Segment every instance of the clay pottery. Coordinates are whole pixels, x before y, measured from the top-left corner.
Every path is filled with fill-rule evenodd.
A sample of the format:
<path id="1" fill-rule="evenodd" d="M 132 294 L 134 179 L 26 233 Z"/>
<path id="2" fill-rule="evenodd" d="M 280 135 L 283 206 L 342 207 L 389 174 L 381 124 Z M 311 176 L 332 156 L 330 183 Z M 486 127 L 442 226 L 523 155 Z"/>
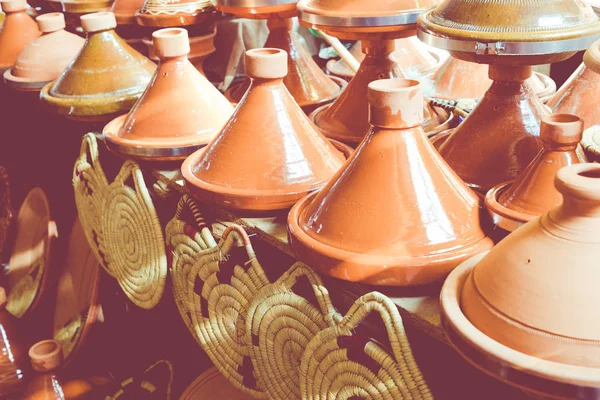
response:
<path id="1" fill-rule="evenodd" d="M 22 332 L 18 328 L 18 320 L 6 310 L 7 300 L 7 296 L 5 290 L 0 287 L 0 387 L 0 396 L 5 399 L 10 395 L 23 390 L 24 386 L 24 368 L 26 365 L 26 347 L 28 343 Z"/>
<path id="2" fill-rule="evenodd" d="M 380 40 L 374 41 L 362 40 L 363 50 L 366 56 L 355 76 L 337 100 L 332 103 L 316 109 L 310 116 L 314 123 L 326 137 L 341 141 L 353 145 L 360 143 L 369 130 L 367 92 L 369 83 L 378 79 L 404 77 L 400 67 L 397 62 L 390 57 L 395 50 L 395 44 L 393 40 Z M 428 134 L 434 134 L 447 129 L 450 125 L 451 116 L 444 110 L 430 106 L 428 102 L 424 102 L 424 112 L 425 118 L 423 127 Z"/>
<path id="3" fill-rule="evenodd" d="M 187 59 L 190 47 L 187 31 L 181 28 L 168 28 L 153 32 L 153 47 L 160 60 L 158 69 L 145 92 L 129 113 L 119 117 L 107 124 L 103 133 L 108 147 L 112 151 L 128 157 L 150 160 L 159 160 L 163 161 L 183 159 L 193 152 L 209 143 L 223 127 L 233 113 L 233 107 L 229 102 Z"/>
<path id="4" fill-rule="evenodd" d="M 30 348 L 29 355 L 35 375 L 29 383 L 23 396 L 23 400 L 35 400 L 39 399 L 50 400 L 65 400 L 65 395 L 63 391 L 62 385 L 57 375 L 63 364 L 63 356 L 61 344 L 54 340 L 46 340 L 37 343 Z"/>
<path id="5" fill-rule="evenodd" d="M 600 125 L 594 125 L 584 131 L 583 138 L 581 142 L 585 154 L 590 161 L 600 162 Z"/>
<path id="6" fill-rule="evenodd" d="M 469 260 L 455 270 L 445 282 L 441 295 L 442 311 L 446 329 L 453 344 L 475 365 L 498 378 L 556 398 L 580 399 L 596 397 L 600 387 L 600 320 L 595 313 L 589 313 L 589 305 L 597 302 L 599 294 L 597 288 L 598 274 L 597 261 L 600 256 L 600 166 L 593 164 L 576 164 L 561 169 L 556 176 L 556 187 L 563 197 L 563 203 L 511 233 L 485 256 Z"/>
<path id="7" fill-rule="evenodd" d="M 215 5 L 217 10 L 221 12 L 236 15 L 243 18 L 256 19 L 263 19 L 271 15 L 277 15 L 282 18 L 290 18 L 297 15 L 297 6 L 298 0 L 275 0 L 271 1 L 253 0 L 245 0 L 241 1 L 233 0 L 214 0 Z"/>
<path id="8" fill-rule="evenodd" d="M 116 0 L 112 3 L 111 10 L 115 16 L 118 26 L 127 25 L 135 25 L 136 23 L 135 13 L 141 9 L 144 3 L 144 0 Z"/>
<path id="9" fill-rule="evenodd" d="M 65 21 L 63 13 L 47 13 L 36 18 L 42 36 L 29 43 L 16 60 L 15 66 L 5 72 L 4 77 L 6 83 L 19 90 L 30 91 L 39 91 L 48 83 L 57 79 L 64 70 L 80 51 L 84 43 L 84 39 L 65 30 Z"/>
<path id="10" fill-rule="evenodd" d="M 231 385 L 225 376 L 220 373 L 216 368 L 210 368 L 193 381 L 187 388 L 179 400 L 194 400 L 206 398 L 224 399 L 231 400 L 252 400 L 251 396 L 242 392 Z"/>
<path id="11" fill-rule="evenodd" d="M 344 162 L 344 156 L 319 133 L 297 104 L 282 82 L 288 71 L 286 51 L 278 49 L 266 48 L 247 51 L 245 60 L 246 72 L 253 81 L 250 88 L 237 107 L 227 124 L 210 144 L 192 155 L 183 163 L 182 172 L 188 187 L 200 200 L 217 204 L 221 207 L 247 211 L 270 211 L 289 208 L 308 192 L 322 188 Z"/>
<path id="12" fill-rule="evenodd" d="M 26 10 L 28 6 L 26 0 L 13 0 L 11 1 L 3 1 L 1 4 L 2 10 L 6 15 L 5 19 L 0 28 L 0 72 L 4 73 L 4 71 L 13 66 L 18 56 L 29 43 L 41 35 L 35 20 L 27 14 Z"/>
<path id="13" fill-rule="evenodd" d="M 577 115 L 583 119 L 586 129 L 592 126 L 600 123 L 600 113 L 597 109 L 596 100 L 600 94 L 600 40 L 588 48 L 584 56 L 584 62 L 569 78 L 555 95 L 548 101 L 548 106 L 552 109 L 554 113 L 567 113 Z"/>
<path id="14" fill-rule="evenodd" d="M 527 167 L 543 146 L 539 138 L 540 120 L 549 113 L 546 108 L 525 82 L 531 75 L 531 67 L 496 66 L 490 65 L 489 76 L 494 82 L 474 109 L 459 127 L 439 135 L 433 139 L 434 144 L 446 161 L 469 186 L 483 194 L 496 185 L 513 180 Z"/>
<path id="15" fill-rule="evenodd" d="M 138 25 L 149 27 L 176 27 L 200 24 L 208 20 L 211 16 L 214 8 L 211 0 L 174 0 L 170 1 L 158 0 L 144 0 L 142 7 L 135 14 Z"/>
<path id="16" fill-rule="evenodd" d="M 86 14 L 101 12 L 110 10 L 114 0 L 47 0 L 47 2 L 55 11 L 64 13 L 65 15 L 67 25 L 81 32 L 80 17 Z"/>
<path id="17" fill-rule="evenodd" d="M 355 72 L 345 63 L 343 59 L 333 59 L 328 61 L 326 65 L 327 72 L 331 75 L 339 77 L 349 81 L 355 76 Z M 349 49 L 349 53 L 360 63 L 365 59 L 365 55 L 362 51 L 362 44 L 360 41 L 356 41 Z"/>
<path id="18" fill-rule="evenodd" d="M 492 80 L 488 77 L 488 66 L 484 64 L 480 64 L 464 61 L 450 56 L 436 71 L 431 78 L 432 90 L 432 97 L 454 100 L 461 99 L 478 99 L 484 96 L 486 92 L 492 84 Z M 534 93 L 539 97 L 542 102 L 546 103 L 556 91 L 556 83 L 549 77 L 543 74 L 537 72 L 533 72 L 532 76 L 525 81 Z"/>
<path id="19" fill-rule="evenodd" d="M 512 231 L 534 218 L 539 216 L 562 203 L 562 195 L 555 189 L 554 182 L 557 171 L 566 166 L 588 161 L 577 153 L 577 147 L 582 138 L 583 130 L 583 121 L 576 116 L 565 114 L 558 114 L 545 117 L 542 121 L 540 133 L 540 138 L 543 143 L 543 148 L 528 167 L 520 174 L 514 182 L 507 182 L 496 186 L 488 192 L 485 199 L 487 207 L 493 218 L 495 223 L 505 230 Z"/>
<path id="20" fill-rule="evenodd" d="M 309 195 L 298 202 L 289 213 L 288 228 L 291 246 L 298 259 L 323 273 L 340 279 L 379 285 L 401 286 L 426 284 L 441 281 L 456 265 L 476 254 L 490 249 L 493 244 L 480 227 L 480 200 L 445 163 L 430 143 L 423 129 L 423 96 L 421 86 L 417 81 L 402 79 L 373 81 L 369 86 L 370 120 L 373 127 L 353 155 L 322 191 Z"/>
<path id="21" fill-rule="evenodd" d="M 41 93 L 41 99 L 59 113 L 73 119 L 88 121 L 104 121 L 129 110 L 145 90 L 155 70 L 155 65 L 148 59 L 133 49 L 115 33 L 116 22 L 113 12 L 101 12 L 81 16 L 81 22 L 87 36 L 84 46 L 78 55 L 56 81 L 45 86 Z"/>

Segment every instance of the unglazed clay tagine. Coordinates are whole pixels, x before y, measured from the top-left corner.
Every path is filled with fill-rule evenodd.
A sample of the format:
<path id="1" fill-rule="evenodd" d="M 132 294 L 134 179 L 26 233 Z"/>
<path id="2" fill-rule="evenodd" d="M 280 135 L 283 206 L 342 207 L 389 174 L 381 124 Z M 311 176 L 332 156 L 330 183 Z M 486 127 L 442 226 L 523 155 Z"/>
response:
<path id="1" fill-rule="evenodd" d="M 121 116 L 106 125 L 103 132 L 109 149 L 124 156 L 148 160 L 159 160 L 164 161 L 182 159 L 210 142 L 223 127 L 233 113 L 233 107 L 229 102 L 187 59 L 190 48 L 187 30 L 179 28 L 168 28 L 153 32 L 153 48 L 160 60 L 159 66 L 147 89 L 128 115 Z"/>
<path id="2" fill-rule="evenodd" d="M 37 25 L 33 18 L 27 14 L 26 10 L 28 6 L 26 0 L 14 0 L 10 1 L 4 1 L 0 3 L 3 11 L 7 14 L 0 28 L 0 72 L 3 72 L 14 65 L 18 56 L 29 43 L 41 35 Z"/>
<path id="3" fill-rule="evenodd" d="M 600 168 L 597 164 L 578 164 L 561 169 L 556 176 L 556 187 L 563 195 L 563 203 L 518 229 L 502 241 L 484 257 L 469 260 L 455 270 L 445 282 L 441 295 L 442 312 L 449 338 L 462 354 L 481 369 L 503 380 L 556 398 L 581 399 L 596 398 L 600 392 L 600 320 L 597 314 L 589 312 L 589 306 L 600 301 L 597 283 L 599 278 L 598 263 L 600 251 Z"/>
<path id="4" fill-rule="evenodd" d="M 63 354 L 61 344 L 54 340 L 46 340 L 37 343 L 30 348 L 29 355 L 32 366 L 36 374 L 28 384 L 27 388 L 23 396 L 23 400 L 35 400 L 39 399 L 52 400 L 65 400 L 65 395 L 61 383 L 57 377 L 57 373 L 63 363 Z"/>
<path id="5" fill-rule="evenodd" d="M 539 216 L 562 203 L 562 195 L 555 189 L 554 182 L 558 170 L 566 166 L 588 161 L 577 154 L 577 147 L 582 138 L 583 130 L 583 122 L 579 117 L 565 114 L 547 116 L 542 120 L 540 138 L 543 143 L 543 148 L 528 167 L 520 174 L 514 182 L 507 182 L 496 186 L 487 193 L 485 201 L 487 207 L 493 218 L 495 223 L 505 230 L 512 231 L 534 218 Z"/>
<path id="6" fill-rule="evenodd" d="M 492 80 L 488 77 L 488 66 L 484 64 L 480 64 L 464 61 L 450 56 L 436 71 L 431 78 L 432 88 L 432 93 L 431 97 L 453 100 L 462 99 L 478 99 L 484 96 L 486 92 L 492 84 Z M 556 83 L 548 76 L 537 72 L 533 72 L 532 76 L 526 80 L 532 91 L 539 97 L 542 102 L 546 103 L 556 91 Z"/>
<path id="7" fill-rule="evenodd" d="M 288 71 L 286 51 L 278 49 L 266 48 L 246 51 L 245 65 L 247 74 L 252 80 L 252 85 L 221 132 L 207 147 L 193 154 L 183 163 L 182 172 L 188 187 L 200 200 L 213 203 L 222 207 L 246 211 L 271 211 L 289 208 L 300 198 L 310 191 L 323 187 L 344 162 L 344 157 L 328 140 L 321 135 L 296 103 L 282 82 Z"/>
<path id="8" fill-rule="evenodd" d="M 539 138 L 541 119 L 549 113 L 540 100 L 524 82 L 532 75 L 531 67 L 496 66 L 490 65 L 489 76 L 494 82 L 474 109 L 459 127 L 434 137 L 433 142 L 448 163 L 466 183 L 483 195 L 495 185 L 513 180 L 527 167 L 543 146 Z"/>
<path id="9" fill-rule="evenodd" d="M 25 382 L 25 369 L 27 361 L 26 356 L 26 346 L 29 345 L 22 331 L 18 330 L 18 320 L 6 310 L 7 300 L 7 296 L 4 288 L 0 287 L 0 329 L 2 333 L 0 337 L 0 395 L 3 398 L 10 398 L 10 395 L 23 390 Z"/>
<path id="10" fill-rule="evenodd" d="M 84 43 L 84 39 L 65 30 L 65 21 L 63 13 L 47 13 L 36 18 L 42 36 L 29 43 L 16 60 L 15 66 L 4 73 L 5 83 L 19 90 L 30 91 L 39 91 L 48 83 L 57 79 L 64 70 L 80 51 Z"/>
<path id="11" fill-rule="evenodd" d="M 456 265 L 476 254 L 489 249 L 494 245 L 481 228 L 479 199 L 444 162 L 429 141 L 423 129 L 423 96 L 421 86 L 417 81 L 402 79 L 373 81 L 369 86 L 370 120 L 373 127 L 353 155 L 321 192 L 306 196 L 292 208 L 288 218 L 289 237 L 292 248 L 299 259 L 323 273 L 340 279 L 371 284 L 400 286 L 428 284 L 441 281 Z"/>
<path id="12" fill-rule="evenodd" d="M 426 11 L 418 17 L 417 24 L 419 38 L 429 45 L 450 51 L 453 56 L 464 60 L 488 64 L 532 65 L 552 63 L 567 59 L 577 51 L 586 49 L 595 39 L 600 28 L 600 20 L 592 8 L 587 4 L 579 0 L 557 0 L 552 3 L 552 7 L 548 7 L 546 3 L 535 0 L 527 0 L 509 3 L 496 1 L 478 0 L 444 0 L 436 7 Z"/>
<path id="13" fill-rule="evenodd" d="M 214 0 L 215 5 L 217 10 L 222 12 L 236 15 L 245 18 L 249 18 L 262 19 L 267 18 L 272 15 L 277 15 L 282 18 L 290 18 L 297 15 L 297 6 L 298 0 Z"/>
<path id="14" fill-rule="evenodd" d="M 133 49 L 115 33 L 116 22 L 113 12 L 101 12 L 81 16 L 81 24 L 87 35 L 83 49 L 56 81 L 47 85 L 42 89 L 41 96 L 43 101 L 54 108 L 57 112 L 70 118 L 87 121 L 104 121 L 129 110 L 144 91 L 154 73 L 156 66 L 148 59 Z"/>
<path id="15" fill-rule="evenodd" d="M 174 0 L 170 1 L 158 0 L 144 0 L 143 7 L 135 14 L 138 25 L 152 27 L 174 27 L 200 24 L 208 20 L 213 14 L 214 8 L 211 0 Z"/>

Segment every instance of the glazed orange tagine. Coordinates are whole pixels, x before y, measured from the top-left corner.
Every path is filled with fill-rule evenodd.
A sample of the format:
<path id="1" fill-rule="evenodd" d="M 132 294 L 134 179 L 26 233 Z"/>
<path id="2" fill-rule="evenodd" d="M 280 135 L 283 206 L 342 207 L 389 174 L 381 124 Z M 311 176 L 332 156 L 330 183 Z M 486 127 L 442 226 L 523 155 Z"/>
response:
<path id="1" fill-rule="evenodd" d="M 5 20 L 0 27 L 0 72 L 4 73 L 4 71 L 13 66 L 20 52 L 33 40 L 41 35 L 37 25 L 33 18 L 27 14 L 26 10 L 28 7 L 26 0 L 11 0 L 1 2 L 2 11 L 6 14 Z"/>

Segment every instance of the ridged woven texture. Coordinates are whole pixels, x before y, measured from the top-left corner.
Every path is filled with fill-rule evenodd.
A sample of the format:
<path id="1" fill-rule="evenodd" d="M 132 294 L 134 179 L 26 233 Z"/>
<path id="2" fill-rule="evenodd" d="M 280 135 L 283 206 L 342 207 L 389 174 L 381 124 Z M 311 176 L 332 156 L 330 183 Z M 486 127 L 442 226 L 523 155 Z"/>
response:
<path id="1" fill-rule="evenodd" d="M 151 309 L 159 303 L 163 294 L 167 272 L 167 261 L 162 229 L 139 166 L 135 162 L 127 161 L 122 167 L 114 182 L 109 185 L 102 213 L 101 225 L 104 237 L 105 257 L 108 269 L 117 280 L 124 292 L 135 305 L 145 309 Z M 132 181 L 133 186 L 128 186 L 127 181 Z"/>
<path id="2" fill-rule="evenodd" d="M 363 296 L 355 302 L 339 325 L 323 330 L 314 337 L 308 345 L 302 358 L 300 373 L 301 399 L 306 400 L 349 398 L 374 399 L 432 399 L 433 397 L 415 361 L 403 327 L 403 323 L 397 309 L 391 300 L 379 293 L 375 292 Z M 355 330 L 370 313 L 378 313 L 386 327 L 391 347 L 391 354 L 372 340 L 357 334 Z"/>
<path id="3" fill-rule="evenodd" d="M 8 296 L 6 309 L 14 316 L 21 319 L 32 307 L 40 291 L 45 267 L 45 256 L 42 256 L 36 260 L 26 274 L 15 283 L 10 290 Z M 47 250 L 43 251 L 46 255 Z"/>
<path id="4" fill-rule="evenodd" d="M 252 361 L 260 379 L 264 384 L 268 397 L 273 400 L 300 399 L 300 362 L 305 348 L 318 332 L 334 325 L 341 317 L 332 306 L 328 292 L 317 274 L 301 263 L 296 263 L 276 282 L 262 289 L 256 296 L 249 308 L 246 340 Z M 300 295 L 295 291 L 303 282 L 309 289 Z M 312 303 L 306 298 L 316 298 Z"/>
<path id="5" fill-rule="evenodd" d="M 108 186 L 108 182 L 100 163 L 97 142 L 96 138 L 92 133 L 88 133 L 83 137 L 81 146 L 80 155 L 75 162 L 73 174 L 73 184 L 76 204 L 80 221 L 87 240 L 97 260 L 109 275 L 113 275 L 106 261 L 104 243 L 104 235 L 102 229 L 101 218 L 103 206 Z"/>
<path id="6" fill-rule="evenodd" d="M 105 400 L 171 400 L 172 383 L 174 376 L 174 371 L 172 363 L 166 360 L 160 360 L 155 363 L 138 376 L 131 377 L 121 382 L 120 388 L 116 390 L 113 394 L 105 397 Z M 218 400 L 226 400 L 224 399 L 215 399 Z"/>
<path id="7" fill-rule="evenodd" d="M 141 10 L 141 13 L 153 15 L 164 15 L 189 14 L 208 9 L 214 6 L 211 0 L 190 1 L 166 0 L 146 0 Z"/>
<path id="8" fill-rule="evenodd" d="M 250 301 L 258 290 L 269 283 L 265 274 L 257 259 L 247 234 L 240 226 L 232 225 L 225 230 L 218 245 L 186 259 L 173 253 L 173 281 L 179 296 L 177 303 L 187 324 L 193 327 L 194 335 L 217 369 L 238 389 L 256 398 L 265 398 L 264 390 L 257 378 L 248 353 L 244 338 L 246 327 L 247 309 Z"/>
<path id="9" fill-rule="evenodd" d="M 3 251 L 13 214 L 11 197 L 10 192 L 10 182 L 8 174 L 4 167 L 0 167 L 0 252 Z"/>

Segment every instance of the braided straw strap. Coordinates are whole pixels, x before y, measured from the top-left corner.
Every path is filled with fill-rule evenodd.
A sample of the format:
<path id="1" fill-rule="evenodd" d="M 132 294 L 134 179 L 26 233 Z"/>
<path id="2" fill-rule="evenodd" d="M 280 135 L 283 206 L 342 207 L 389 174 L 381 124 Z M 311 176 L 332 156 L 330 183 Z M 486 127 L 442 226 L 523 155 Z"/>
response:
<path id="1" fill-rule="evenodd" d="M 106 249 L 105 257 L 108 269 L 117 280 L 124 292 L 134 304 L 145 309 L 151 309 L 160 302 L 164 289 L 167 273 L 167 261 L 162 229 L 155 209 L 139 166 L 134 161 L 126 161 L 114 182 L 109 185 L 102 213 L 101 225 Z M 130 178 L 133 182 L 133 188 L 125 184 Z"/>
<path id="2" fill-rule="evenodd" d="M 92 133 L 88 133 L 83 137 L 81 146 L 80 155 L 76 161 L 74 166 L 73 177 L 73 184 L 76 204 L 81 224 L 86 238 L 97 260 L 108 273 L 112 276 L 105 258 L 104 241 L 104 236 L 101 225 L 101 216 L 108 186 L 108 182 L 100 163 L 97 142 L 95 137 Z"/>
<path id="3" fill-rule="evenodd" d="M 320 331 L 335 325 L 341 318 L 332 306 L 328 292 L 317 274 L 301 263 L 296 263 L 276 282 L 262 289 L 256 296 L 249 307 L 246 342 L 250 351 L 250 356 L 270 399 L 276 400 L 293 399 L 300 399 L 300 363 L 304 350 L 312 338 Z M 307 291 L 301 295 L 296 293 L 304 282 Z M 306 298 L 316 298 L 312 303 Z"/>
<path id="4" fill-rule="evenodd" d="M 412 351 L 407 339 L 399 312 L 391 300 L 379 293 L 375 292 L 363 296 L 355 302 L 339 325 L 324 330 L 315 336 L 308 345 L 302 359 L 300 370 L 302 400 L 309 400 L 342 398 L 387 399 L 429 399 L 433 398 L 413 356 Z M 391 355 L 379 345 L 370 339 L 357 334 L 355 330 L 364 319 L 373 312 L 379 313 L 386 328 L 393 353 Z"/>
<path id="5" fill-rule="evenodd" d="M 8 173 L 4 167 L 0 167 L 0 251 L 2 253 L 8 233 L 13 214 L 10 190 L 10 183 Z"/>
<path id="6" fill-rule="evenodd" d="M 199 253 L 218 246 L 206 224 L 196 204 L 188 195 L 183 195 L 178 204 L 176 214 L 166 227 L 165 232 L 167 247 L 168 264 L 171 272 L 174 300 L 185 324 L 192 335 L 197 338 L 190 314 L 193 309 L 193 302 L 188 305 L 188 280 Z M 193 223 L 188 223 L 185 217 L 186 213 L 190 214 Z"/>
<path id="7" fill-rule="evenodd" d="M 186 301 L 196 338 L 215 366 L 236 388 L 256 398 L 265 398 L 263 385 L 257 378 L 244 339 L 246 329 L 247 311 L 250 302 L 256 293 L 269 282 L 257 259 L 247 234 L 241 226 L 233 225 L 225 230 L 219 243 L 216 247 L 198 254 L 196 261 L 188 276 Z"/>

